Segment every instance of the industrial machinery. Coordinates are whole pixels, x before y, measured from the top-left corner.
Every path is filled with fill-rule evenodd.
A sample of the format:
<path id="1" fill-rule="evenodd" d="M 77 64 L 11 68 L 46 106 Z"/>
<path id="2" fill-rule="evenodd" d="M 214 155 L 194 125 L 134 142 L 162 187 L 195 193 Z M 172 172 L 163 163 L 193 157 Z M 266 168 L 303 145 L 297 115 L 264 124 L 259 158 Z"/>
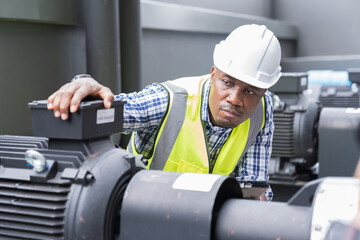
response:
<path id="1" fill-rule="evenodd" d="M 353 178 L 327 178 L 309 182 L 286 203 L 276 202 L 272 203 L 243 199 L 243 192 L 238 182 L 233 178 L 219 175 L 205 174 L 165 172 L 145 169 L 140 155 L 135 156 L 113 145 L 108 136 L 115 130 L 118 131 L 122 121 L 122 102 L 115 102 L 112 109 L 103 109 L 100 101 L 81 103 L 80 110 L 65 121 L 54 118 L 51 111 L 46 110 L 46 103 L 38 101 L 29 104 L 32 109 L 34 137 L 1 135 L 0 141 L 0 239 L 119 239 L 123 240 L 140 239 L 216 239 L 220 240 L 241 239 L 323 239 L 334 222 L 340 221 L 346 225 L 350 223 L 359 209 L 358 202 L 360 198 L 360 180 Z M 338 235 L 343 233 L 335 228 Z"/>
<path id="2" fill-rule="evenodd" d="M 360 69 L 352 69 L 348 69 L 348 71 L 332 71 L 328 70 L 314 71 L 308 71 L 309 89 L 308 88 L 309 94 L 319 101 L 322 107 L 329 107 L 360 108 L 360 91 L 359 87 L 360 81 Z"/>
<path id="3" fill-rule="evenodd" d="M 353 82 L 352 86 L 334 86 L 334 81 L 329 85 L 322 86 L 318 85 L 308 86 L 308 73 L 284 73 L 278 83 L 269 90 L 273 93 L 274 119 L 275 129 L 273 139 L 273 147 L 269 170 L 271 185 L 275 193 L 275 200 L 286 200 L 302 186 L 307 182 L 319 177 L 334 176 L 352 176 L 360 154 L 360 111 L 358 99 L 359 93 L 356 83 L 360 81 L 359 72 L 353 71 L 349 72 L 350 78 Z M 338 89 L 332 91 L 337 94 L 328 95 L 330 89 Z"/>

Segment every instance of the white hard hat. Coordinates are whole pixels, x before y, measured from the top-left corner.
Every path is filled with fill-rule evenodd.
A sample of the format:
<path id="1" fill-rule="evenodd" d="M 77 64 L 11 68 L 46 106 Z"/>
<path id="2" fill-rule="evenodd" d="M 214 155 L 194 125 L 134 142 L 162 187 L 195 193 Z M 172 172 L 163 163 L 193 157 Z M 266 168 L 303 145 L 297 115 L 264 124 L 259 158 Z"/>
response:
<path id="1" fill-rule="evenodd" d="M 277 82 L 281 75 L 281 68 L 280 64 L 281 56 L 281 49 L 278 39 L 274 36 L 273 32 L 269 30 L 264 26 L 252 24 L 253 25 L 244 25 L 239 27 L 229 34 L 229 35 L 226 39 L 215 46 L 214 55 L 213 53 L 214 64 L 217 68 L 229 75 L 237 79 L 259 88 L 267 89 Z"/>

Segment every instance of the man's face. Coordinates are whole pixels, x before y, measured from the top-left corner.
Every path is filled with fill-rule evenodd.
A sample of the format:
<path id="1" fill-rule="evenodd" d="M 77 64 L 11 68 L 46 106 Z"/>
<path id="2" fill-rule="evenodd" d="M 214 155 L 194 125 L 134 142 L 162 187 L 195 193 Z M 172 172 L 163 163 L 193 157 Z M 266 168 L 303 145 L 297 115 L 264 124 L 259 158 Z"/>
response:
<path id="1" fill-rule="evenodd" d="M 267 89 L 261 89 L 248 84 L 230 76 L 218 69 L 212 66 L 211 73 L 211 87 L 209 95 L 210 120 L 213 125 L 228 128 L 234 128 L 249 118 L 257 106 Z"/>

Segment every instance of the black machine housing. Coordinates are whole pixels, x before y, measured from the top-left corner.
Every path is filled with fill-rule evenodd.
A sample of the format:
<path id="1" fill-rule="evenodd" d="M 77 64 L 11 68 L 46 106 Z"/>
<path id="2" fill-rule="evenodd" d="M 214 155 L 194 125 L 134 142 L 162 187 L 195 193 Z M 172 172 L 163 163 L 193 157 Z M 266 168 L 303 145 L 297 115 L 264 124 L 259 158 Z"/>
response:
<path id="1" fill-rule="evenodd" d="M 274 115 L 274 122 L 275 128 L 273 138 L 273 147 L 269 170 L 270 176 L 270 181 L 275 193 L 275 200 L 283 201 L 287 199 L 308 181 L 321 177 L 334 176 L 353 176 L 354 170 L 360 154 L 360 114 L 358 97 L 360 92 L 353 92 L 360 79 L 360 73 L 352 69 L 348 74 L 355 87 L 333 86 L 308 86 L 308 73 L 284 73 L 277 84 L 270 89 L 273 95 Z M 338 94 L 327 97 L 325 89 L 336 88 Z M 331 101 L 334 105 L 328 105 Z M 282 196 L 286 192 L 288 193 Z"/>
<path id="2" fill-rule="evenodd" d="M 317 162 L 318 146 L 318 137 L 317 128 L 321 107 L 320 103 L 308 95 L 302 93 L 307 89 L 307 73 L 284 73 L 278 83 L 269 90 L 273 93 L 274 119 L 275 128 L 273 137 L 272 160 L 272 164 L 276 166 L 276 171 L 273 171 L 270 179 L 275 183 L 283 183 L 295 184 L 299 181 L 308 181 L 314 178 L 311 173 L 310 168 Z"/>

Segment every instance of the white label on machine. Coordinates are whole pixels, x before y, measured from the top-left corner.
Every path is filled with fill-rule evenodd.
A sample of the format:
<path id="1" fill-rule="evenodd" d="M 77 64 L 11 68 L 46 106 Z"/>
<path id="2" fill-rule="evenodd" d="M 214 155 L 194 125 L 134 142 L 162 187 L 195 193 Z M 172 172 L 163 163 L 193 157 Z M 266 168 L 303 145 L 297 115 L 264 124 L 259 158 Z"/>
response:
<path id="1" fill-rule="evenodd" d="M 307 84 L 307 77 L 301 77 L 300 82 L 301 86 L 306 86 Z"/>
<path id="2" fill-rule="evenodd" d="M 109 109 L 101 109 L 97 110 L 97 113 L 96 124 L 101 124 L 105 123 L 114 122 L 115 114 L 115 109 L 113 108 Z"/>
<path id="3" fill-rule="evenodd" d="M 221 176 L 221 175 L 206 174 L 188 173 L 184 173 L 178 177 L 172 185 L 173 189 L 187 190 L 194 191 L 209 192 L 214 184 Z"/>

